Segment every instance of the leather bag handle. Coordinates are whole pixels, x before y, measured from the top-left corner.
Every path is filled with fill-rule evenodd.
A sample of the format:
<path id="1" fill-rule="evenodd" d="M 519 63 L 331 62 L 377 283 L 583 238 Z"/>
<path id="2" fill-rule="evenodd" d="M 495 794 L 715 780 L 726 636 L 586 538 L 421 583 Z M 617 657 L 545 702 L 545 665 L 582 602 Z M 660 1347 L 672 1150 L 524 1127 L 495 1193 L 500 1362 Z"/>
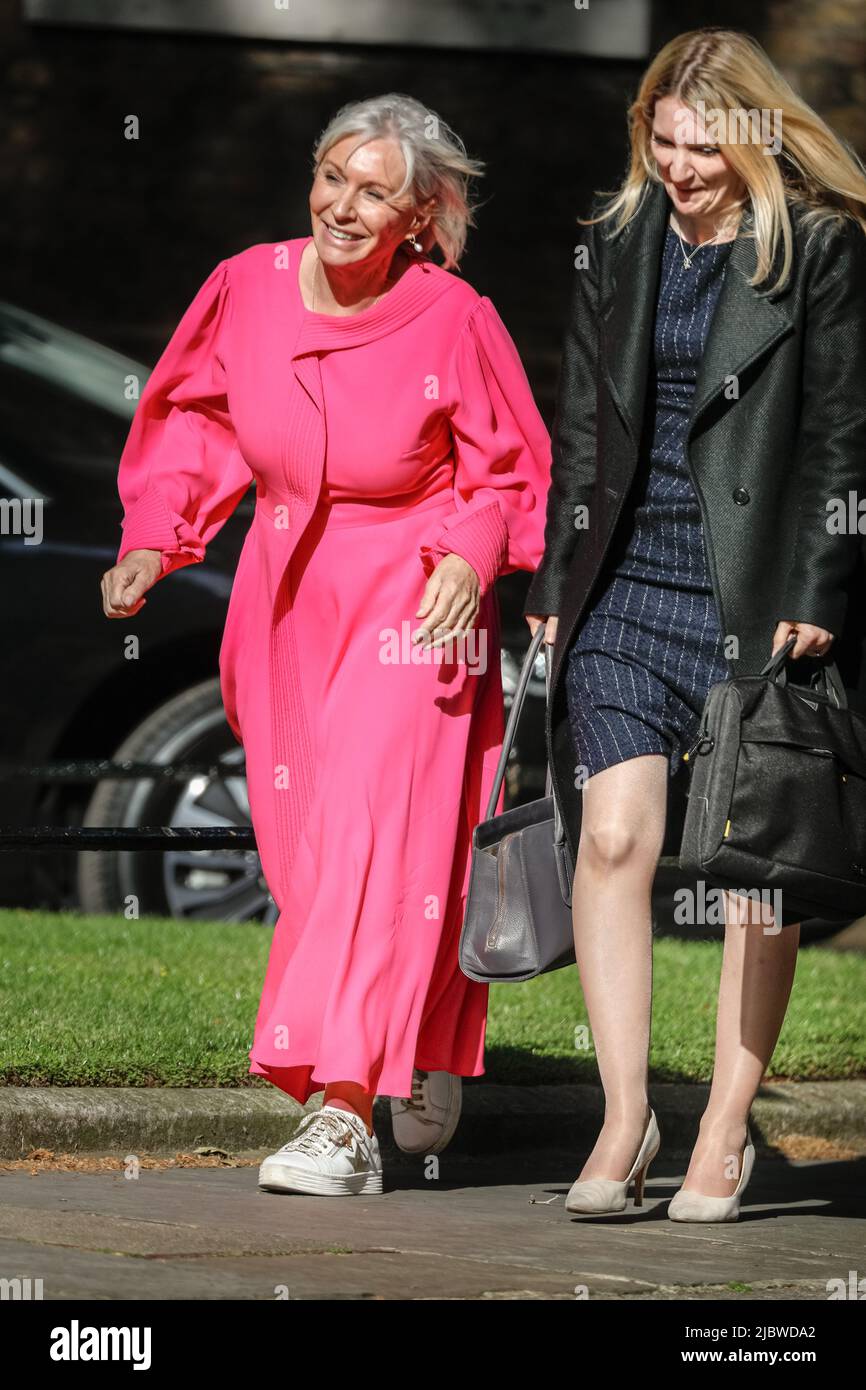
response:
<path id="1" fill-rule="evenodd" d="M 533 667 L 541 645 L 544 640 L 545 624 L 540 623 L 526 653 L 504 733 L 502 748 L 496 769 L 485 816 L 487 820 L 493 818 L 504 776 L 524 702 Z M 549 657 L 547 668 L 548 694 L 549 690 Z M 548 766 L 547 773 L 548 783 L 550 779 L 550 770 Z"/>
<path id="2" fill-rule="evenodd" d="M 823 666 L 812 678 L 810 688 L 841 709 L 848 709 L 847 692 L 835 662 L 830 662 Z M 787 676 L 785 664 L 790 652 L 796 644 L 796 636 L 792 635 L 773 657 L 769 659 L 759 674 L 768 676 L 775 683 L 783 687 L 787 687 Z M 823 683 L 823 691 L 819 689 L 819 683 Z"/>

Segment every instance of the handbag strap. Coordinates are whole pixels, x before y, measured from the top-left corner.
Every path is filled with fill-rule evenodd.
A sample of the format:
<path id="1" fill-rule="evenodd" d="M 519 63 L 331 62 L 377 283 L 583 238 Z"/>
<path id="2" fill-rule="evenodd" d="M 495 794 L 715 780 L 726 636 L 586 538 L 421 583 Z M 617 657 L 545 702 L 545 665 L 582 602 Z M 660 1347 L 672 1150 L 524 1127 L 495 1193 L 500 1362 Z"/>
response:
<path id="1" fill-rule="evenodd" d="M 517 684 L 504 734 L 502 748 L 496 770 L 485 816 L 488 821 L 493 817 L 504 777 L 507 763 L 509 758 L 532 670 L 545 634 L 545 623 L 539 623 L 525 656 L 519 679 Z M 548 779 L 551 774 L 548 767 Z"/>
<path id="2" fill-rule="evenodd" d="M 821 694 L 817 682 L 823 680 L 824 696 L 842 710 L 848 708 L 847 692 L 835 662 L 830 662 L 823 666 L 812 678 L 811 687 Z M 787 676 L 785 664 L 790 652 L 796 644 L 796 636 L 792 635 L 773 657 L 769 659 L 759 674 L 763 676 L 768 675 L 773 682 L 783 687 L 787 687 Z"/>
<path id="3" fill-rule="evenodd" d="M 564 825 L 560 813 L 558 802 L 554 793 L 551 769 L 549 759 L 546 768 L 545 796 L 552 798 L 554 811 L 554 830 L 553 839 L 555 845 L 564 845 L 566 841 Z M 544 645 L 545 658 L 546 690 L 547 702 L 549 708 L 552 671 L 552 651 L 550 643 Z"/>

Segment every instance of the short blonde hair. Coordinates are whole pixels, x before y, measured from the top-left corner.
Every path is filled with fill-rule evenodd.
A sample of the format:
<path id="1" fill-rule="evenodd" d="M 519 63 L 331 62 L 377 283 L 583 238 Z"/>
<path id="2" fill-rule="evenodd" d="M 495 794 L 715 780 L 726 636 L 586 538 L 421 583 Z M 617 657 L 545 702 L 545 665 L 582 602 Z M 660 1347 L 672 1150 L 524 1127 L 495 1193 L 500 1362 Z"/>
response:
<path id="1" fill-rule="evenodd" d="M 484 163 L 470 158 L 462 141 L 437 113 L 411 97 L 401 93 L 388 94 L 349 103 L 340 108 L 319 137 L 313 151 L 314 173 L 332 146 L 347 136 L 357 135 L 357 146 L 379 138 L 390 138 L 398 142 L 407 169 L 403 183 L 395 196 L 400 196 L 411 189 L 417 206 L 434 199 L 432 218 L 418 238 L 426 252 L 436 243 L 442 249 L 445 269 L 457 268 L 465 246 L 468 228 L 474 225 L 474 208 L 469 199 L 470 180 L 484 173 Z"/>
<path id="2" fill-rule="evenodd" d="M 781 112 L 781 147 L 778 155 L 764 155 L 765 143 L 746 122 L 751 138 L 741 140 L 742 120 L 733 141 L 713 139 L 747 187 L 744 225 L 757 247 L 757 268 L 750 284 L 767 282 L 781 245 L 783 255 L 777 279 L 765 292 L 782 290 L 787 282 L 794 257 L 790 206 L 796 204 L 804 211 L 804 222 L 814 228 L 845 219 L 856 221 L 866 234 L 866 170 L 856 154 L 791 87 L 756 40 L 741 32 L 713 27 L 686 32 L 665 45 L 647 68 L 629 112 L 631 151 L 629 172 L 621 186 L 593 223 L 615 217 L 614 234 L 622 230 L 638 210 L 651 182 L 661 182 L 650 144 L 655 103 L 670 94 L 694 108 L 700 100 L 706 109 L 727 112 L 730 131 L 730 113 Z"/>

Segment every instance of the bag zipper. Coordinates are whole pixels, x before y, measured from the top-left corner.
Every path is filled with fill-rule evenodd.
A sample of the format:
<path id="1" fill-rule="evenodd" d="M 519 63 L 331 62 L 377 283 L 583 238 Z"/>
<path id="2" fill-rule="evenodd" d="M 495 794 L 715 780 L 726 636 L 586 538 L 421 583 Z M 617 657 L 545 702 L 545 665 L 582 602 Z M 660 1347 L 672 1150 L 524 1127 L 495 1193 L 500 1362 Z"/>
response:
<path id="1" fill-rule="evenodd" d="M 498 944 L 502 924 L 501 920 L 505 896 L 505 858 L 508 852 L 512 836 L 507 834 L 500 844 L 497 856 L 497 904 L 496 911 L 487 935 L 486 948 L 490 951 L 495 950 Z"/>

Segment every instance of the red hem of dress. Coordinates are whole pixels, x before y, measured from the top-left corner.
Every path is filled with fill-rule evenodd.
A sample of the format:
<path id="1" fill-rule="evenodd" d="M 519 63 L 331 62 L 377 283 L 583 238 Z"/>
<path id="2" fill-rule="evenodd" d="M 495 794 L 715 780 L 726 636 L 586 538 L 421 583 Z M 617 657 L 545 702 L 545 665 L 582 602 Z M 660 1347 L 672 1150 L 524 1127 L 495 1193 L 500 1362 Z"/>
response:
<path id="1" fill-rule="evenodd" d="M 251 1074 L 260 1076 L 303 1105 L 314 1095 L 336 1080 L 351 1082 L 369 1090 L 369 1075 L 365 1077 L 349 1074 L 352 1068 L 344 1068 L 338 1077 L 322 1078 L 316 1075 L 315 1064 L 301 1063 L 291 1066 L 275 1068 L 253 1061 L 248 1069 Z M 484 1066 L 471 1070 L 455 1070 L 439 1062 L 435 1063 L 417 1060 L 415 1065 L 426 1071 L 448 1071 L 455 1075 L 474 1077 L 484 1075 Z M 387 1097 L 405 1097 L 411 1093 L 407 1090 L 395 1088 L 396 1078 L 390 1078 L 383 1072 L 377 1083 L 376 1095 Z M 307 1073 L 306 1083 L 301 1075 L 292 1081 L 286 1076 L 286 1072 Z"/>

